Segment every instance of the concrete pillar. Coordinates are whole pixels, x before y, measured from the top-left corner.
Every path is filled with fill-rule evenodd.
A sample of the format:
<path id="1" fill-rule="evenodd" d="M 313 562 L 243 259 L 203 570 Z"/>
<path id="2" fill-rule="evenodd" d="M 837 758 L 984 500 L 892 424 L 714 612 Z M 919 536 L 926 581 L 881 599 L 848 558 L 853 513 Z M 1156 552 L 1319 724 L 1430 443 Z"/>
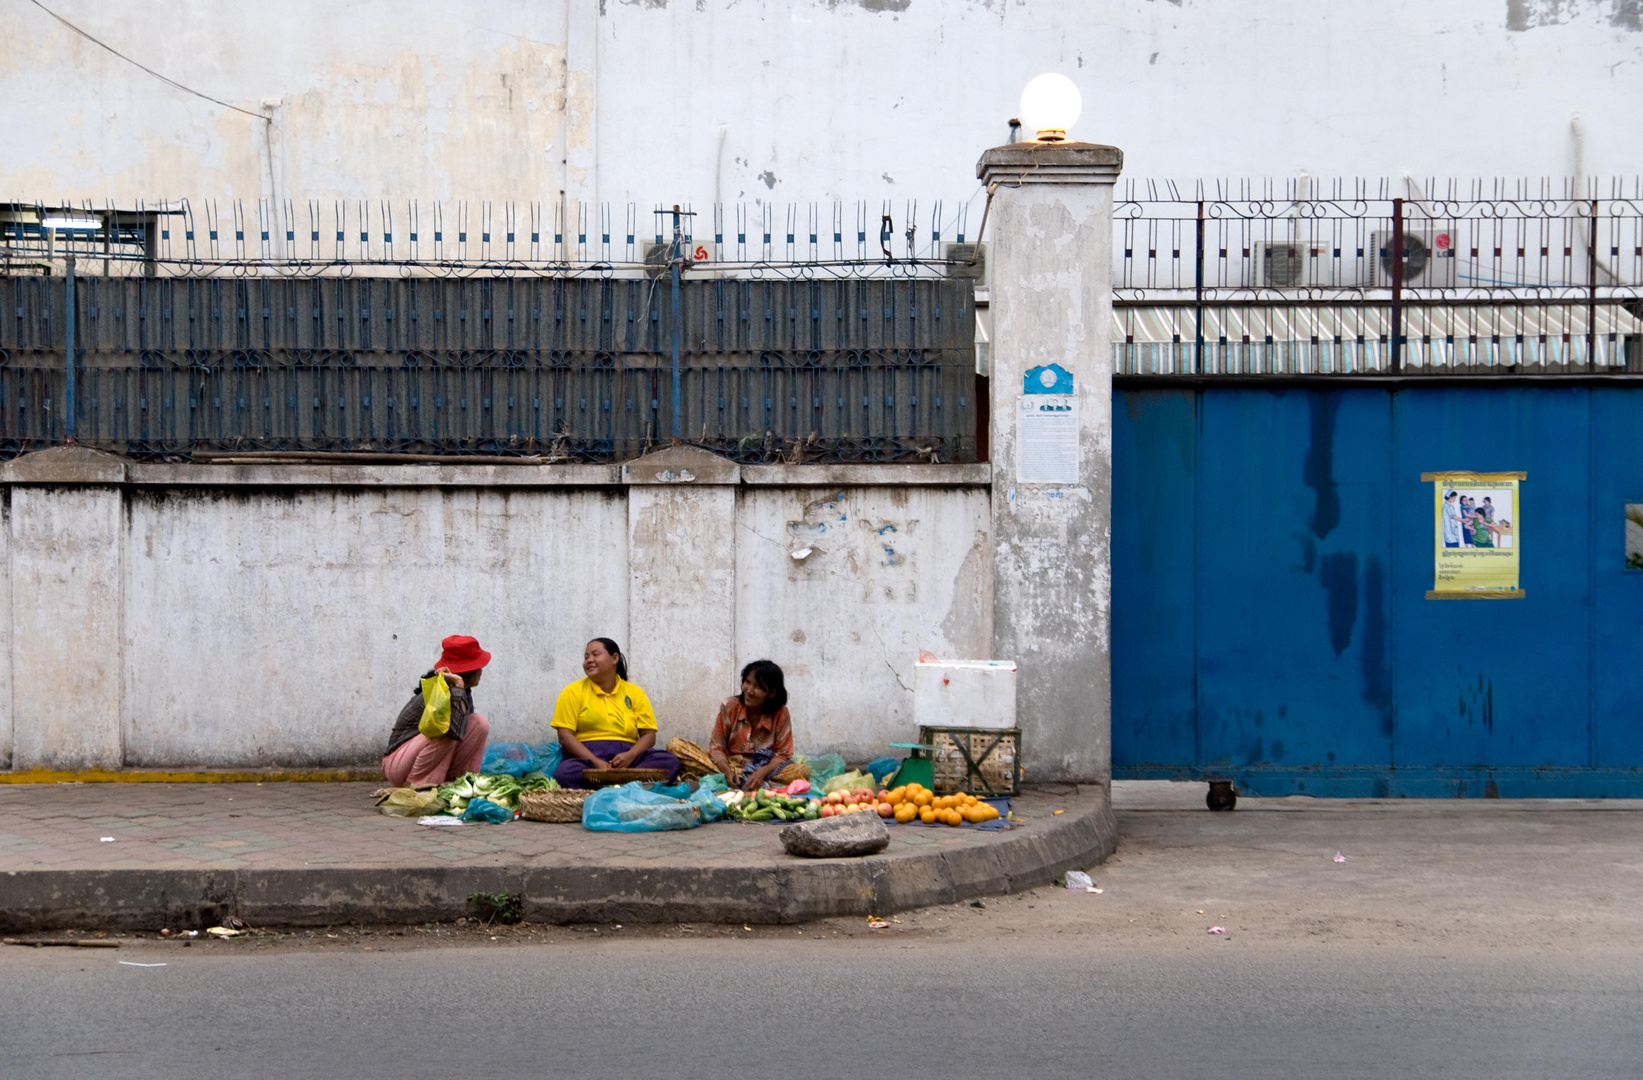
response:
<path id="1" fill-rule="evenodd" d="M 1023 731 L 1023 758 L 1029 780 L 1103 782 L 1110 781 L 1110 526 L 1112 329 L 1111 292 L 1112 189 L 1122 166 L 1122 152 L 1113 147 L 1070 142 L 1022 142 L 987 150 L 978 164 L 978 175 L 990 190 L 992 355 L 991 398 L 992 523 L 994 544 L 994 657 L 1018 661 L 1018 718 Z"/>
<path id="2" fill-rule="evenodd" d="M 720 703 L 736 689 L 736 535 L 736 495 L 740 477 L 737 464 L 698 448 L 681 446 L 658 451 L 623 466 L 622 478 L 629 486 L 629 641 L 619 642 L 628 650 L 631 679 L 645 690 L 657 712 L 661 746 L 676 735 L 705 746 Z"/>
<path id="3" fill-rule="evenodd" d="M 13 768 L 118 768 L 123 762 L 123 537 L 122 488 L 124 463 L 113 457 L 73 446 L 33 454 L 13 474 L 22 484 L 12 487 L 10 503 L 11 603 L 10 634 Z M 193 664 L 178 662 L 173 673 L 179 678 L 200 678 L 211 662 L 202 656 Z"/>

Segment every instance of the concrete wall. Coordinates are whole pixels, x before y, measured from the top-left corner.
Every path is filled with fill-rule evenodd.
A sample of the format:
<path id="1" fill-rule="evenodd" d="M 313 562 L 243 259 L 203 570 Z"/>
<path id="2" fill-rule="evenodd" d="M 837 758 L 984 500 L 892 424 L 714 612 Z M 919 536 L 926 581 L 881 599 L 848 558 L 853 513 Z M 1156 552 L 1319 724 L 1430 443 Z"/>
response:
<path id="1" fill-rule="evenodd" d="M 173 488 L 145 486 L 127 491 L 120 542 L 125 553 L 123 758 L 127 765 L 305 765 L 370 760 L 386 737 L 386 726 L 438 653 L 442 635 L 473 633 L 500 661 L 477 692 L 481 708 L 505 735 L 534 741 L 547 738 L 554 696 L 578 672 L 584 641 L 595 635 L 623 638 L 629 623 L 626 508 L 620 490 L 560 489 L 501 491 L 472 488 L 307 489 Z"/>
<path id="2" fill-rule="evenodd" d="M 496 658 L 476 696 L 497 738 L 545 740 L 557 691 L 580 675 L 581 646 L 595 634 L 617 638 L 657 706 L 664 740 L 678 734 L 705 743 L 718 702 L 735 691 L 738 665 L 766 655 L 788 669 L 800 748 L 866 758 L 913 736 L 910 670 L 921 647 L 947 657 L 985 657 L 992 638 L 987 466 L 771 467 L 745 470 L 699 451 L 665 451 L 625 466 L 282 466 L 139 465 L 74 447 L 34 453 L 0 467 L 8 497 L 0 575 L 0 643 L 10 647 L 0 686 L 0 766 L 311 766 L 373 762 L 393 719 L 448 633 L 474 633 Z"/>
<path id="3" fill-rule="evenodd" d="M 899 223 L 905 199 L 971 199 L 976 150 L 1004 141 L 1023 83 L 1042 70 L 1062 70 L 1081 86 L 1086 110 L 1075 137 L 1125 146 L 1131 177 L 1427 176 L 1567 176 L 1576 169 L 1575 113 L 1586 131 L 1579 170 L 1602 176 L 1643 170 L 1634 110 L 1643 92 L 1643 16 L 1634 0 L 1271 1 L 1255 5 L 1191 0 L 675 0 L 365 0 L 361 2 L 217 0 L 53 0 L 53 9 L 142 63 L 210 96 L 272 119 L 271 125 L 166 85 L 21 2 L 0 7 L 0 91 L 8 121 L 0 168 L 0 199 L 353 198 L 641 201 L 893 199 Z"/>

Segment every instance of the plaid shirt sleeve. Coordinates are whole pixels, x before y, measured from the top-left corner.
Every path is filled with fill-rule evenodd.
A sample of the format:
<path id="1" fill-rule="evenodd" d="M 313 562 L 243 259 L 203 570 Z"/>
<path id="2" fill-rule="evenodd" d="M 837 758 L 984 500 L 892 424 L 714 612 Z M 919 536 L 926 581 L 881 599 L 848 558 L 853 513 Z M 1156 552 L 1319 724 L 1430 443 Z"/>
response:
<path id="1" fill-rule="evenodd" d="M 772 746 L 776 759 L 791 760 L 794 753 L 794 743 L 790 715 L 788 709 L 784 706 L 773 719 L 772 736 Z"/>

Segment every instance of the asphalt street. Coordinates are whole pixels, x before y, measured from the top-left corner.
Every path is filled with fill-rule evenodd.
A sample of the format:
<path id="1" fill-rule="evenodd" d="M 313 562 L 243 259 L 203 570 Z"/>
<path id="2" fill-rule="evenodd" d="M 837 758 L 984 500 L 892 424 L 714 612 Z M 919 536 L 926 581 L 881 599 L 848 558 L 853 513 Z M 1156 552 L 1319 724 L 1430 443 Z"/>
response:
<path id="1" fill-rule="evenodd" d="M 1249 800 L 1231 815 L 1204 812 L 1201 787 L 1157 785 L 1118 792 L 1120 853 L 1094 872 L 1098 894 L 1055 888 L 889 915 L 880 928 L 854 917 L 795 926 L 423 926 L 282 930 L 270 927 L 235 942 L 161 940 L 155 931 L 124 935 L 117 950 L 0 947 L 0 1078 L 386 1078 L 561 1077 L 883 1076 L 895 1080 L 1080 1076 L 1171 1078 L 1634 1078 L 1643 1074 L 1643 912 L 1634 901 L 1643 871 L 1643 815 L 1636 804 Z"/>
<path id="2" fill-rule="evenodd" d="M 239 951 L 217 948 L 7 949 L 0 956 L 6 1034 L 0 1073 L 21 1078 L 450 1078 L 497 1075 L 670 1077 L 883 1075 L 910 1078 L 1009 1076 L 1260 1077 L 1635 1078 L 1643 1057 L 1643 956 L 1628 948 L 1597 955 L 1501 953 L 1463 956 L 1333 947 L 1284 949 L 1209 939 L 1200 946 L 1139 948 L 1042 934 L 921 941 L 765 935 L 751 940 L 628 938 L 607 929 L 606 938 L 378 951 Z"/>

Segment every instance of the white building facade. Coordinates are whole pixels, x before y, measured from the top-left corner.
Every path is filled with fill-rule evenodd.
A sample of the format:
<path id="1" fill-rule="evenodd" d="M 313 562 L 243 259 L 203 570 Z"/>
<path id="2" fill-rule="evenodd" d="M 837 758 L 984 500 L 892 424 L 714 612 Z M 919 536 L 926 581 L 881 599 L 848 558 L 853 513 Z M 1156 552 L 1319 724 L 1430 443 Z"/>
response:
<path id="1" fill-rule="evenodd" d="M 45 7 L 20 2 L 0 9 L 0 95 L 8 122 L 0 148 L 0 187 L 9 201 L 130 203 L 180 199 L 307 200 L 393 199 L 613 203 L 871 202 L 968 204 L 977 192 L 973 164 L 980 149 L 1007 141 L 1021 86 L 1040 71 L 1062 71 L 1078 84 L 1086 106 L 1074 137 L 1125 147 L 1129 178 L 1522 177 L 1634 174 L 1640 167 L 1643 18 L 1633 0 L 1455 0 L 1449 3 L 1276 0 L 1248 5 L 1182 0 L 497 0 L 461 4 L 424 0 L 256 3 L 251 0 L 49 0 Z"/>

